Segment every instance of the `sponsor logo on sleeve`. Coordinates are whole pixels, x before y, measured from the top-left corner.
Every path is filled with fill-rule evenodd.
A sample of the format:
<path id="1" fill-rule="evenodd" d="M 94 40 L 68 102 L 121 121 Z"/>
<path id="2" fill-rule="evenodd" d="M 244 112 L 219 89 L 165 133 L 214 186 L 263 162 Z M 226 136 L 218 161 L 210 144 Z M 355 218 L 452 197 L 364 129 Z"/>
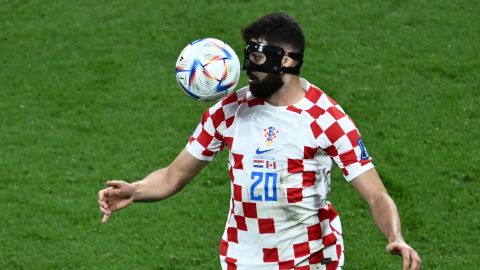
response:
<path id="1" fill-rule="evenodd" d="M 361 154 L 360 158 L 361 160 L 365 160 L 369 159 L 369 156 L 362 139 L 360 139 L 362 138 L 358 139 L 358 141 L 357 141 L 359 146 L 361 150 Z"/>

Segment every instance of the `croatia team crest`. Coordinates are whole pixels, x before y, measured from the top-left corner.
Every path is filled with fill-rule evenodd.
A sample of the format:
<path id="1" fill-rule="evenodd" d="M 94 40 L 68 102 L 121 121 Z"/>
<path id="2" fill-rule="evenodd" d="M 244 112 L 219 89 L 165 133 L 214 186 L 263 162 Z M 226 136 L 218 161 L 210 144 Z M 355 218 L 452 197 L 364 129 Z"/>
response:
<path id="1" fill-rule="evenodd" d="M 277 137 L 279 132 L 279 130 L 273 127 L 269 127 L 264 129 L 264 136 L 266 140 L 266 145 L 269 146 L 270 146 Z"/>

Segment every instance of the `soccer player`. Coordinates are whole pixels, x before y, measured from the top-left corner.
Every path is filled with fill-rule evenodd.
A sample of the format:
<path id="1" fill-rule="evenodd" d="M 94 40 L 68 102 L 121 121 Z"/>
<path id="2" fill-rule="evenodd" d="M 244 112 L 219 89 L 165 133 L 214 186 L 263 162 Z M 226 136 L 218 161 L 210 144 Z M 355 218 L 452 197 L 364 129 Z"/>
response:
<path id="1" fill-rule="evenodd" d="M 351 119 L 338 104 L 320 89 L 299 76 L 305 44 L 303 31 L 296 21 L 285 13 L 273 13 L 256 20 L 241 31 L 246 44 L 244 64 L 249 80 L 249 85 L 228 96 L 205 111 L 199 124 L 184 149 L 171 164 L 152 173 L 142 180 L 130 184 L 123 181 L 107 181 L 108 188 L 99 191 L 98 199 L 105 223 L 113 212 L 134 202 L 163 200 L 179 191 L 213 159 L 216 153 L 226 147 L 230 150 L 228 165 L 231 184 L 231 202 L 228 220 L 220 244 L 220 259 L 223 270 L 315 269 L 341 269 L 344 263 L 344 246 L 339 216 L 327 198 L 330 187 L 331 168 L 334 161 L 340 167 L 344 175 L 369 206 L 375 222 L 388 241 L 386 251 L 403 256 L 403 269 L 419 269 L 421 261 L 416 251 L 407 244 L 402 237 L 399 217 L 396 206 L 385 189 L 366 150 L 359 132 Z"/>

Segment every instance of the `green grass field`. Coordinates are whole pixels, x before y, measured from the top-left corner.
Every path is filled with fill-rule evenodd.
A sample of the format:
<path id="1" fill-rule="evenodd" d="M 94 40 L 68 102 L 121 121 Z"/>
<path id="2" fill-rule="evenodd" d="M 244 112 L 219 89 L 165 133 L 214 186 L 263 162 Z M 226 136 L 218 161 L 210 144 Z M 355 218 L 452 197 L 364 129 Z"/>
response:
<path id="1" fill-rule="evenodd" d="M 402 1 L 184 1 L 54 1 L 0 0 L 0 269 L 218 269 L 218 243 L 224 228 L 229 202 L 229 183 L 226 162 L 227 153 L 223 152 L 182 192 L 162 203 L 136 204 L 115 214 L 107 224 L 100 225 L 101 215 L 97 206 L 97 192 L 108 179 L 136 180 L 169 163 L 183 147 L 208 104 L 194 101 L 182 93 L 175 80 L 174 66 L 178 54 L 187 43 L 202 37 L 215 37 L 226 41 L 242 56 L 241 27 L 269 11 L 287 11 L 301 22 L 307 38 L 307 48 L 302 76 L 319 86 L 337 101 L 357 123 L 376 166 L 400 210 L 405 238 L 421 255 L 424 269 L 478 269 L 480 262 L 480 212 L 479 208 L 480 142 L 480 45 L 479 2 L 474 0 Z M 385 240 L 373 223 L 366 205 L 335 168 L 330 199 L 341 214 L 346 245 L 346 269 L 401 269 L 401 259 L 384 252 Z"/>

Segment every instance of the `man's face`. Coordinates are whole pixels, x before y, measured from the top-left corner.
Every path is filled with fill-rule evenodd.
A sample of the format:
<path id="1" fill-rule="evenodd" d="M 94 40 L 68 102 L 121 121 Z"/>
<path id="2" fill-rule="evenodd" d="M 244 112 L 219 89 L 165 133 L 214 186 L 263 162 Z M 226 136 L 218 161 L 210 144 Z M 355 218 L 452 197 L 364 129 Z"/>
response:
<path id="1" fill-rule="evenodd" d="M 283 86 L 283 82 L 281 73 L 268 73 L 256 71 L 247 71 L 247 75 L 249 80 L 250 90 L 252 94 L 256 97 L 266 99 L 281 88 Z M 263 65 L 267 60 L 267 56 L 260 52 L 250 52 L 248 55 L 248 59 L 253 63 L 257 65 Z M 252 41 L 261 43 L 266 44 L 266 42 L 262 40 L 252 40 Z"/>

